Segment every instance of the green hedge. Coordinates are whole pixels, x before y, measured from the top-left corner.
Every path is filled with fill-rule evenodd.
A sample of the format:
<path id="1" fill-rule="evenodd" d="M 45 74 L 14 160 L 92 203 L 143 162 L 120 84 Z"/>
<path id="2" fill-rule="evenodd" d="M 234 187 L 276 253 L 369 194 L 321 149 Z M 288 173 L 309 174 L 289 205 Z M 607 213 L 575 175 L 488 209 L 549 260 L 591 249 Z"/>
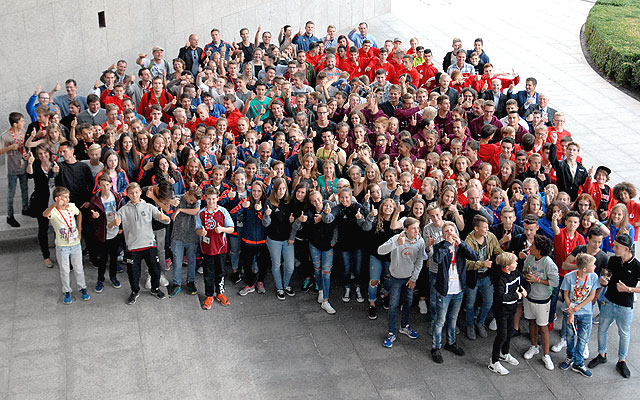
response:
<path id="1" fill-rule="evenodd" d="M 640 89 L 640 0 L 599 0 L 590 11 L 585 26 L 585 39 L 592 58 L 597 67 L 609 77 L 624 86 L 634 89 Z"/>

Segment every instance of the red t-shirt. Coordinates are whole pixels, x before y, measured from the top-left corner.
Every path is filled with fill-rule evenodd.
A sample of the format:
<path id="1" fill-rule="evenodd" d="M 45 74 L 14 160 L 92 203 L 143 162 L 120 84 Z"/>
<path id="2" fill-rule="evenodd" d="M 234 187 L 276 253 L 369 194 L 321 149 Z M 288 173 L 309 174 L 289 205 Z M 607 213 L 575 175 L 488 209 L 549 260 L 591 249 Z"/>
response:
<path id="1" fill-rule="evenodd" d="M 221 212 L 219 208 L 212 212 L 208 211 L 206 208 L 199 213 L 199 217 L 201 221 L 203 228 L 207 231 L 207 235 L 200 240 L 202 254 L 213 255 L 223 254 L 227 252 L 227 245 L 226 236 L 222 233 L 216 233 L 214 229 L 217 226 L 225 227 L 225 215 Z"/>
<path id="2" fill-rule="evenodd" d="M 573 238 L 569 238 L 567 234 L 566 228 L 560 228 L 560 235 L 554 235 L 554 259 L 557 266 L 560 277 L 564 277 L 567 273 L 572 271 L 563 270 L 562 265 L 563 263 L 574 248 L 579 245 L 585 245 L 586 243 L 584 237 L 576 231 Z"/>

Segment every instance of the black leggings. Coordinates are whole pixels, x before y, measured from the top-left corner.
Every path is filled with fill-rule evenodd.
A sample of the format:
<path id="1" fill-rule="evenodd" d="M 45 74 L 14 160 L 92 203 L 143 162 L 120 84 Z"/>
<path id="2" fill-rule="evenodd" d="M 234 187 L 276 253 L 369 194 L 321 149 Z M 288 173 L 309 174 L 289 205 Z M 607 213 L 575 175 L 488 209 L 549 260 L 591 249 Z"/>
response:
<path id="1" fill-rule="evenodd" d="M 43 259 L 50 259 L 50 253 L 48 239 L 49 223 L 49 219 L 44 217 L 41 215 L 37 217 L 38 227 L 38 240 Z"/>
<path id="2" fill-rule="evenodd" d="M 210 255 L 204 254 L 202 263 L 203 269 L 205 288 L 205 297 L 213 297 L 216 293 L 220 294 L 224 294 L 224 269 L 223 267 L 225 262 L 226 254 Z"/>
<path id="3" fill-rule="evenodd" d="M 497 326 L 497 334 L 493 344 L 492 355 L 492 363 L 499 361 L 500 352 L 504 355 L 509 354 L 510 348 L 510 341 L 514 331 L 514 317 L 517 307 L 504 308 L 495 308 L 494 310 Z"/>
<path id="4" fill-rule="evenodd" d="M 294 246 L 295 257 L 300 263 L 300 272 L 304 278 L 313 277 L 314 275 L 314 269 L 310 257 L 309 245 L 308 240 L 299 240 L 295 239 Z"/>
<path id="5" fill-rule="evenodd" d="M 243 268 L 245 277 L 245 282 L 247 286 L 253 286 L 256 282 L 260 282 L 264 283 L 265 278 L 269 268 L 271 266 L 270 257 L 266 244 L 260 245 L 247 245 L 244 241 L 241 243 L 240 264 Z M 257 275 L 252 271 L 254 256 L 256 259 L 258 267 L 258 273 Z"/>

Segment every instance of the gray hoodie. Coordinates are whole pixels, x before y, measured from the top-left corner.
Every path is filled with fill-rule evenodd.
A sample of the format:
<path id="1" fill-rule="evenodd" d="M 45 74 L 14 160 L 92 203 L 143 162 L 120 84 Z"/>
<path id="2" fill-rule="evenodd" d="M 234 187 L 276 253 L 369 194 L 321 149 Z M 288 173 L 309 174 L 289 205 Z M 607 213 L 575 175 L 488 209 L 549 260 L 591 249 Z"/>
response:
<path id="1" fill-rule="evenodd" d="M 130 202 L 119 209 L 116 213 L 121 220 L 121 224 L 125 237 L 126 244 L 129 251 L 156 246 L 154 234 L 152 227 L 152 219 L 155 219 L 164 224 L 168 224 L 168 222 L 159 221 L 158 215 L 160 214 L 158 208 L 148 203 L 141 199 L 139 203 L 135 203 Z"/>
<path id="2" fill-rule="evenodd" d="M 410 278 L 411 281 L 417 281 L 423 262 L 426 258 L 425 243 L 420 235 L 415 240 L 411 241 L 407 238 L 405 232 L 393 236 L 378 248 L 378 253 L 381 255 L 391 253 L 390 273 L 394 277 L 400 279 Z M 397 241 L 401 234 L 405 239 L 404 244 L 399 245 Z"/>

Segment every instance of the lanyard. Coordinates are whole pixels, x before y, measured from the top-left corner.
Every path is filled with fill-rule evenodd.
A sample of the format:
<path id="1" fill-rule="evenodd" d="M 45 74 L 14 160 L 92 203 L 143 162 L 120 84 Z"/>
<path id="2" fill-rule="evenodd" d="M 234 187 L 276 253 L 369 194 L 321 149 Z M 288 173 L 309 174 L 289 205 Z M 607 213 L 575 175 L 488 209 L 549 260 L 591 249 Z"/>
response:
<path id="1" fill-rule="evenodd" d="M 215 221 L 214 216 L 216 213 L 218 209 L 217 205 L 216 208 L 212 211 L 207 210 L 209 209 L 205 209 L 204 217 L 205 227 L 208 230 L 210 230 L 212 226 L 214 221 Z"/>
<path id="2" fill-rule="evenodd" d="M 72 233 L 73 231 L 73 217 L 67 207 L 66 211 L 69 213 L 69 220 L 68 222 L 62 211 L 56 206 L 56 209 L 62 218 L 66 225 L 69 229 L 69 233 Z"/>
<path id="3" fill-rule="evenodd" d="M 579 277 L 577 273 L 576 274 L 576 282 L 575 286 L 574 295 L 579 290 L 579 285 L 578 287 L 579 281 Z M 582 288 L 580 288 L 580 290 L 584 290 L 585 289 L 588 278 L 588 274 L 587 276 L 585 276 L 584 282 L 582 286 Z"/>
<path id="4" fill-rule="evenodd" d="M 24 137 L 21 131 L 20 134 L 20 139 L 19 141 L 17 140 L 14 132 L 13 129 L 8 130 L 11 134 L 15 142 L 18 144 L 20 153 L 23 154 L 24 141 Z"/>
<path id="5" fill-rule="evenodd" d="M 454 243 L 453 258 L 452 256 L 451 268 L 453 272 L 456 268 L 457 246 L 458 247 L 457 243 Z M 451 247 L 450 250 L 451 252 Z"/>
<path id="6" fill-rule="evenodd" d="M 322 157 L 323 161 L 326 161 L 332 158 L 332 156 L 333 150 L 330 150 L 329 157 L 327 158 L 325 158 L 325 153 L 326 147 L 323 147 L 323 155 Z"/>
<path id="7" fill-rule="evenodd" d="M 324 176 L 325 190 L 326 195 L 327 199 L 329 198 L 332 192 L 333 187 L 335 179 L 333 180 L 331 180 L 331 185 L 330 189 L 327 183 L 327 179 L 326 176 Z"/>

